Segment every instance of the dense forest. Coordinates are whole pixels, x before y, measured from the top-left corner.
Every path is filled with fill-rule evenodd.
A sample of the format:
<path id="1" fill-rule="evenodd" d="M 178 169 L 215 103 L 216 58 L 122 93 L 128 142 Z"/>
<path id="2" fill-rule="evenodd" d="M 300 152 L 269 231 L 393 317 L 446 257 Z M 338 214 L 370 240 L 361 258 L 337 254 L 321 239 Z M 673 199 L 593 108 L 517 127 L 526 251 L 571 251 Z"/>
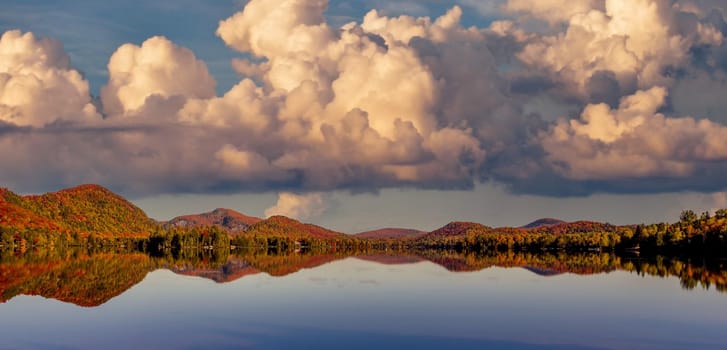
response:
<path id="1" fill-rule="evenodd" d="M 552 226 L 527 229 L 518 229 L 510 228 L 494 229 L 480 225 L 472 225 L 455 234 L 441 235 L 435 231 L 416 241 L 416 245 L 420 247 L 482 252 L 489 251 L 527 251 L 550 250 L 579 251 L 639 251 L 643 253 L 680 254 L 699 254 L 718 255 L 727 254 L 727 210 L 721 209 L 713 215 L 706 212 L 698 216 L 691 210 L 684 211 L 676 223 L 645 224 L 620 227 L 606 224 L 585 222 L 565 223 Z"/>

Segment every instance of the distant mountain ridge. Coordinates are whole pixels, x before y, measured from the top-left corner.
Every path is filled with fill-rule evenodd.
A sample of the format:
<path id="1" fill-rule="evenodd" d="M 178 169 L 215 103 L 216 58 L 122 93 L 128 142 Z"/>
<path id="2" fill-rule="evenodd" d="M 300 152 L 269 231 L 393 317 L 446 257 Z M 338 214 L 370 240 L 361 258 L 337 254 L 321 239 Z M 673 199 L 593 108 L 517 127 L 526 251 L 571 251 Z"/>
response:
<path id="1" fill-rule="evenodd" d="M 207 213 L 187 215 L 176 217 L 166 222 L 162 222 L 163 227 L 175 227 L 190 228 L 210 226 L 216 226 L 221 228 L 234 235 L 239 234 L 247 230 L 251 226 L 261 221 L 261 218 L 254 217 L 245 215 L 230 209 L 219 208 Z"/>
<path id="2" fill-rule="evenodd" d="M 562 220 L 551 218 L 541 218 L 519 228 L 529 229 L 533 228 L 546 227 L 553 226 L 561 224 L 565 224 L 566 222 Z"/>
<path id="3" fill-rule="evenodd" d="M 396 228 L 385 228 L 381 229 L 357 233 L 352 236 L 364 239 L 393 239 L 416 238 L 427 234 L 427 232 L 414 229 Z"/>
<path id="4" fill-rule="evenodd" d="M 451 222 L 438 229 L 428 232 L 403 228 L 386 228 L 349 235 L 281 216 L 276 216 L 266 219 L 245 215 L 230 209 L 219 208 L 207 213 L 180 216 L 165 222 L 154 222 L 139 208 L 122 197 L 99 185 L 82 185 L 76 187 L 40 195 L 20 196 L 6 189 L 0 189 L 0 231 L 4 228 L 24 232 L 35 230 L 64 233 L 96 234 L 105 238 L 124 237 L 146 237 L 162 228 L 177 227 L 187 229 L 215 226 L 224 230 L 231 236 L 304 238 L 327 239 L 353 238 L 374 240 L 381 239 L 414 239 L 427 241 L 486 234 L 516 234 L 531 233 L 559 235 L 563 234 L 597 232 L 615 232 L 619 227 L 606 223 L 587 221 L 566 222 L 550 218 L 539 219 L 525 226 L 496 228 L 473 222 Z"/>

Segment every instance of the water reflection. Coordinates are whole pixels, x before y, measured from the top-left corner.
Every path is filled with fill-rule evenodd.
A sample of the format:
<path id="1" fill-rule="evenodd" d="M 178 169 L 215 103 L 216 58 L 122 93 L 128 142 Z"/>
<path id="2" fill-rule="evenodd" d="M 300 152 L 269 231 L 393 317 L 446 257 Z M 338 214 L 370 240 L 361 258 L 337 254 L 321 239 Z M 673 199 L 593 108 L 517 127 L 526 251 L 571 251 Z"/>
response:
<path id="1" fill-rule="evenodd" d="M 725 260 L 693 259 L 657 256 L 651 257 L 625 256 L 602 253 L 569 254 L 508 252 L 488 255 L 445 251 L 373 252 L 292 252 L 282 253 L 271 250 L 203 251 L 182 251 L 151 255 L 132 251 L 39 250 L 24 252 L 2 252 L 0 256 L 0 302 L 5 302 L 19 295 L 37 295 L 86 307 L 102 305 L 142 281 L 149 272 L 164 269 L 180 275 L 201 277 L 221 284 L 262 273 L 277 277 L 293 274 L 303 269 L 312 269 L 331 262 L 351 257 L 380 264 L 393 265 L 411 264 L 423 261 L 435 263 L 454 273 L 478 271 L 494 267 L 522 268 L 541 276 L 553 276 L 566 273 L 581 275 L 598 274 L 621 270 L 645 276 L 679 277 L 683 289 L 690 290 L 700 287 L 707 289 L 713 288 L 722 293 L 727 292 L 727 264 Z"/>
<path id="2" fill-rule="evenodd" d="M 21 254 L 2 254 L 0 266 L 0 301 L 5 302 L 19 295 L 37 295 L 87 307 L 98 306 L 107 302 L 142 281 L 153 265 L 152 260 L 148 255 L 139 253 L 117 253 L 113 252 L 91 253 L 76 251 L 38 251 Z"/>

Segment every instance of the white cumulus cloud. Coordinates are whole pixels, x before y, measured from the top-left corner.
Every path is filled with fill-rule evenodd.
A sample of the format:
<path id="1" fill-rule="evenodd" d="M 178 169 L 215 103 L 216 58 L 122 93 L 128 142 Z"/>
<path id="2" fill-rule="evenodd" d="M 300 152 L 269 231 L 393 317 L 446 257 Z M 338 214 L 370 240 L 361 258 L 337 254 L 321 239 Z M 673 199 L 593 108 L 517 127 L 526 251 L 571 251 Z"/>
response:
<path id="1" fill-rule="evenodd" d="M 0 38 L 0 120 L 14 125 L 40 127 L 56 121 L 87 121 L 98 117 L 96 109 L 91 102 L 88 83 L 79 72 L 70 67 L 70 59 L 59 42 L 51 39 L 38 38 L 33 34 L 15 30 L 6 32 Z"/>
<path id="2" fill-rule="evenodd" d="M 109 75 L 109 83 L 102 88 L 101 95 L 105 113 L 112 115 L 118 115 L 136 111 L 145 105 L 148 98 L 154 96 L 164 98 L 179 96 L 194 98 L 212 98 L 215 94 L 215 80 L 209 73 L 204 62 L 197 60 L 193 52 L 188 49 L 176 45 L 164 37 L 154 37 L 147 40 L 140 46 L 126 44 L 117 49 L 111 57 L 108 65 Z"/>
<path id="3" fill-rule="evenodd" d="M 286 192 L 282 192 L 278 194 L 278 200 L 275 205 L 265 210 L 265 217 L 280 215 L 300 220 L 304 220 L 314 218 L 323 214 L 328 208 L 323 195 L 319 193 L 311 193 L 302 195 Z"/>
<path id="4" fill-rule="evenodd" d="M 547 71 L 571 93 L 580 96 L 587 96 L 593 93 L 592 88 L 598 88 L 598 81 L 592 81 L 601 74 L 609 73 L 617 91 L 630 93 L 638 89 L 647 89 L 656 85 L 669 86 L 673 82 L 672 72 L 690 64 L 691 49 L 704 45 L 721 45 L 723 40 L 721 31 L 709 22 L 700 20 L 696 15 L 680 11 L 670 0 L 607 0 L 576 2 L 584 7 L 567 17 L 566 31 L 541 37 L 528 43 L 518 55 L 519 59 L 530 66 Z M 544 1 L 529 9 L 537 16 L 547 4 L 554 5 L 563 1 Z M 597 4 L 605 5 L 601 10 Z M 567 11 L 558 13 L 565 15 Z"/>
<path id="5" fill-rule="evenodd" d="M 665 88 L 656 87 L 624 98 L 617 110 L 604 104 L 588 105 L 578 120 L 560 120 L 543 139 L 543 145 L 548 154 L 548 160 L 565 176 L 575 179 L 635 178 L 652 176 L 673 177 L 686 177 L 694 171 L 697 165 L 703 162 L 727 162 L 727 127 L 707 120 L 696 120 L 690 117 L 668 118 L 656 111 L 664 105 L 667 93 Z"/>

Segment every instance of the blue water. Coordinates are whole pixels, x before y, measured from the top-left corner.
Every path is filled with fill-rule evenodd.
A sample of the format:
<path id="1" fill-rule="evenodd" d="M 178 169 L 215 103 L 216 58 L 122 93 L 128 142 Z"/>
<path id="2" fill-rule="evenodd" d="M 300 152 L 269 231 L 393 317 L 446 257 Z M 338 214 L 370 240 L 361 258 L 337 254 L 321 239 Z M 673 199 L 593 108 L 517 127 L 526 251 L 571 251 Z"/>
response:
<path id="1" fill-rule="evenodd" d="M 157 270 L 148 274 L 142 282 L 98 307 L 86 308 L 36 296 L 18 296 L 0 305 L 0 348 L 5 349 L 727 349 L 727 296 L 712 289 L 682 290 L 678 278 L 649 277 L 622 271 L 586 276 L 571 274 L 542 276 L 521 268 L 491 268 L 476 272 L 451 272 L 428 261 L 399 265 L 388 265 L 350 258 L 280 277 L 259 273 L 221 284 L 203 278 L 178 275 L 168 270 Z"/>

